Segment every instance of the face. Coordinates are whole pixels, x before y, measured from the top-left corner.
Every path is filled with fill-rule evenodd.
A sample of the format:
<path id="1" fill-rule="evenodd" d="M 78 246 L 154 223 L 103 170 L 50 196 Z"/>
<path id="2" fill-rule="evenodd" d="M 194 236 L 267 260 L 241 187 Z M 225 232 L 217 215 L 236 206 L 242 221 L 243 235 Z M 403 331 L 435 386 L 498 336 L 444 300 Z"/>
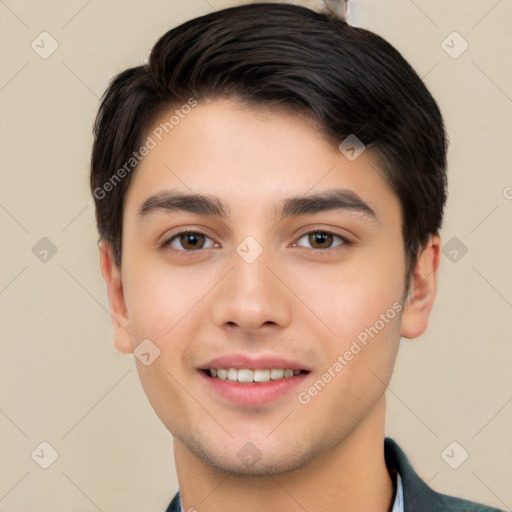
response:
<path id="1" fill-rule="evenodd" d="M 116 348 L 129 354 L 145 341 L 151 365 L 135 360 L 144 390 L 156 413 L 184 450 L 215 467 L 241 474 L 274 474 L 299 468 L 340 445 L 354 432 L 381 428 L 382 417 L 375 412 L 381 408 L 386 384 L 390 379 L 404 320 L 403 304 L 405 259 L 399 201 L 377 170 L 369 150 L 351 162 L 306 119 L 290 114 L 254 110 L 230 100 L 198 104 L 161 140 L 140 163 L 124 201 L 122 271 L 118 273 L 106 249 L 102 254 L 102 266 L 116 323 Z M 180 194 L 205 196 L 186 200 Z M 166 112 L 154 127 L 170 117 Z"/>

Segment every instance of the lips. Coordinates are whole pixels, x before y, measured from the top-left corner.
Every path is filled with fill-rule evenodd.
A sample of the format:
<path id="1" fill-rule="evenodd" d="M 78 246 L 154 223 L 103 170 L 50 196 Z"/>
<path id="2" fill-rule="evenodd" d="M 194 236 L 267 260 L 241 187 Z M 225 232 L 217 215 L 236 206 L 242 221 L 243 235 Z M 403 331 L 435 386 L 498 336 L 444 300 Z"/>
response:
<path id="1" fill-rule="evenodd" d="M 200 369 L 204 370 L 217 369 L 250 369 L 255 370 L 260 369 L 273 370 L 271 369 L 295 370 L 299 370 L 303 372 L 309 372 L 310 368 L 296 361 L 271 355 L 254 357 L 249 356 L 245 354 L 232 354 L 217 357 L 205 363 Z"/>
<path id="2" fill-rule="evenodd" d="M 207 362 L 199 370 L 207 387 L 207 392 L 212 393 L 215 398 L 221 397 L 242 406 L 259 406 L 273 401 L 286 395 L 301 382 L 311 370 L 299 362 L 273 356 L 250 357 L 244 354 L 232 354 L 215 358 Z"/>

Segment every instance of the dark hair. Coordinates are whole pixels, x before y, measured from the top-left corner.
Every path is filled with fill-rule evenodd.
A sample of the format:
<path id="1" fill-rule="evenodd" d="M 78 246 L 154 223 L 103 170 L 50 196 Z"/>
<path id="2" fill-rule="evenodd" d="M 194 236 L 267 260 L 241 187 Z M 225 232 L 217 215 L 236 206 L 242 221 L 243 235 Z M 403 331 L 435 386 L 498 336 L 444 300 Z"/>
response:
<path id="1" fill-rule="evenodd" d="M 92 154 L 91 189 L 95 198 L 96 216 L 100 237 L 111 244 L 117 265 L 121 264 L 123 202 L 133 174 L 125 163 L 135 170 L 137 161 L 134 156 L 156 117 L 166 110 L 189 102 L 224 97 L 234 98 L 252 106 L 285 109 L 309 116 L 335 144 L 352 134 L 356 135 L 376 157 L 382 173 L 400 200 L 403 217 L 403 240 L 408 263 L 407 276 L 421 248 L 432 234 L 437 234 L 441 226 L 446 195 L 446 138 L 442 116 L 435 100 L 414 70 L 395 48 L 379 36 L 367 30 L 354 27 L 328 13 L 319 13 L 304 7 L 275 3 L 255 3 L 221 10 L 190 20 L 164 34 L 152 49 L 148 64 L 126 70 L 115 77 L 103 97 L 94 128 L 95 139 Z"/>

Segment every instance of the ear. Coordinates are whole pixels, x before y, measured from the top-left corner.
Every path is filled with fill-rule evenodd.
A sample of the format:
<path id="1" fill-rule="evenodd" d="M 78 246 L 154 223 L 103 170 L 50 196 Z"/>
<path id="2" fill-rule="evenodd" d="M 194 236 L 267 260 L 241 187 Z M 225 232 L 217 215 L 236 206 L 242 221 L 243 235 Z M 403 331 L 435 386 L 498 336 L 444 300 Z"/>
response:
<path id="1" fill-rule="evenodd" d="M 124 295 L 121 273 L 115 262 L 110 244 L 104 241 L 100 241 L 99 245 L 100 255 L 100 264 L 103 277 L 106 282 L 114 335 L 114 346 L 121 352 L 127 354 L 133 353 L 132 342 L 129 329 L 129 323 Z"/>
<path id="2" fill-rule="evenodd" d="M 416 338 L 426 330 L 428 321 L 435 300 L 437 280 L 437 274 L 440 261 L 441 243 L 439 236 L 433 234 L 418 256 L 417 262 L 411 276 L 410 292 L 404 304 L 404 311 L 402 316 L 401 335 L 406 338 Z"/>

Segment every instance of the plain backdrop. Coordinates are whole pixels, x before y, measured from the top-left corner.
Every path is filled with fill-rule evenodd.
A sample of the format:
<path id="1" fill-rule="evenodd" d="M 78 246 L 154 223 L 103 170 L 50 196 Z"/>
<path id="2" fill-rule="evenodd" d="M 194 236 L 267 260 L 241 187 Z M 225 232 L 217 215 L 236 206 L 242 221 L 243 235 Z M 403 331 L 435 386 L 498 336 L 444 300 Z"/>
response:
<path id="1" fill-rule="evenodd" d="M 171 436 L 149 406 L 138 379 L 133 356 L 120 354 L 113 348 L 107 298 L 99 267 L 94 211 L 88 180 L 93 120 L 107 82 L 122 69 L 143 63 L 156 40 L 169 29 L 193 17 L 242 2 L 223 0 L 47 0 L 0 0 L 1 32 L 1 70 L 0 81 L 2 182 L 0 196 L 0 216 L 3 236 L 0 287 L 1 329 L 0 425 L 1 431 L 0 511 L 10 512 L 163 511 L 177 490 Z M 387 434 L 399 442 L 419 474 L 437 490 L 510 510 L 512 506 L 512 390 L 510 372 L 512 357 L 512 275 L 511 268 L 512 175 L 511 168 L 512 92 L 511 38 L 512 8 L 511 0 L 354 0 L 348 22 L 377 32 L 397 47 L 419 73 L 441 106 L 449 137 L 449 197 L 442 234 L 444 246 L 439 278 L 438 295 L 428 331 L 415 341 L 403 340 L 394 375 L 387 393 L 388 411 Z M 455 470 L 442 455 L 447 448 L 453 459 L 468 458 Z M 51 457 L 54 449 L 58 456 L 48 469 L 41 468 L 41 459 Z"/>

